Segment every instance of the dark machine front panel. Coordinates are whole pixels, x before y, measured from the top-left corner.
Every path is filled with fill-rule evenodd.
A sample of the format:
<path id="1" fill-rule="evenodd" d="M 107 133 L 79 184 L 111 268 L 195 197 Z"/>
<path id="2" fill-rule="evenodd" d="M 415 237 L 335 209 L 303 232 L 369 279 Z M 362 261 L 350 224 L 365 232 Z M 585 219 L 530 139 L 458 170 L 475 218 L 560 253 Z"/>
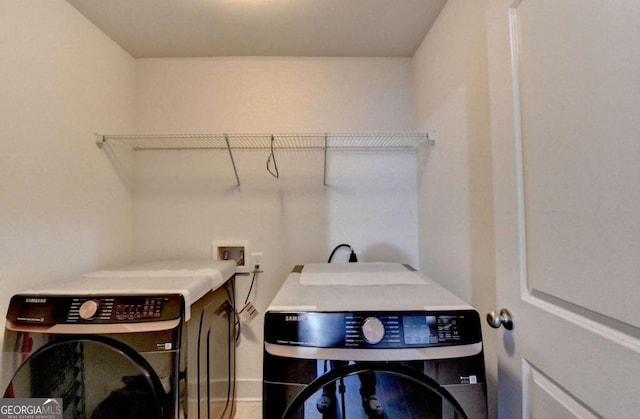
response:
<path id="1" fill-rule="evenodd" d="M 98 295 L 78 296 L 56 295 L 22 295 L 13 296 L 6 316 L 8 323 L 3 348 L 3 367 L 12 369 L 9 384 L 4 389 L 4 398 L 63 398 L 64 418 L 104 419 L 134 417 L 138 419 L 177 419 L 178 408 L 175 396 L 179 389 L 178 374 L 184 307 L 184 299 L 178 294 L 150 295 Z M 167 329 L 153 330 L 154 322 L 165 322 Z M 146 324 L 141 332 L 128 324 Z"/>
<path id="2" fill-rule="evenodd" d="M 263 417 L 280 418 L 287 412 L 286 419 L 322 417 L 316 406 L 318 399 L 328 387 L 337 388 L 334 416 L 363 417 L 361 392 L 367 376 L 376 383 L 376 396 L 383 405 L 386 417 L 416 417 L 437 419 L 456 418 L 486 419 L 487 413 L 484 356 L 480 345 L 477 354 L 462 357 L 457 349 L 461 345 L 474 345 L 482 342 L 479 314 L 474 310 L 436 311 L 375 312 L 371 311 L 338 313 L 332 312 L 267 312 L 265 316 L 265 334 L 263 404 Z M 405 348 L 433 348 L 443 354 L 447 347 L 451 347 L 453 356 L 440 359 L 411 359 L 380 362 L 375 353 L 379 350 L 393 351 Z M 371 350 L 373 362 L 363 360 L 360 352 L 360 361 L 345 361 L 341 354 L 341 359 L 308 359 L 308 355 L 301 355 L 298 359 L 295 354 L 308 354 L 311 348 L 319 348 L 318 353 L 348 354 L 350 349 Z M 333 384 L 318 386 L 331 375 L 335 376 Z M 290 348 L 274 354 L 269 351 L 274 347 Z"/>
<path id="3" fill-rule="evenodd" d="M 456 311 L 410 312 L 351 312 L 347 313 L 321 312 L 290 313 L 282 312 L 267 312 L 265 316 L 265 342 L 280 345 L 325 348 L 397 348 L 432 347 L 473 344 L 482 341 L 479 316 L 475 310 Z"/>
<path id="4" fill-rule="evenodd" d="M 53 295 L 42 296 L 18 295 L 12 297 L 7 315 L 7 320 L 22 324 L 38 324 L 42 325 L 65 324 L 105 324 L 172 320 L 180 318 L 184 310 L 184 300 L 180 294 L 169 295 L 92 296 L 88 297 Z"/>

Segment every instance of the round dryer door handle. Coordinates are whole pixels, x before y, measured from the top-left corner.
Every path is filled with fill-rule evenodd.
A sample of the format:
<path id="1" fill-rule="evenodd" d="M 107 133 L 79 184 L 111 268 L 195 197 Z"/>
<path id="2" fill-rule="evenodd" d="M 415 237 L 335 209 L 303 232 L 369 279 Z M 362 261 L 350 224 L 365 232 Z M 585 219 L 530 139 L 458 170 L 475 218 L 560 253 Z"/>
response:
<path id="1" fill-rule="evenodd" d="M 487 313 L 486 318 L 489 325 L 493 328 L 498 328 L 502 325 L 506 330 L 512 330 L 514 326 L 513 317 L 510 311 L 506 308 L 502 308 L 498 314 L 494 311 Z"/>

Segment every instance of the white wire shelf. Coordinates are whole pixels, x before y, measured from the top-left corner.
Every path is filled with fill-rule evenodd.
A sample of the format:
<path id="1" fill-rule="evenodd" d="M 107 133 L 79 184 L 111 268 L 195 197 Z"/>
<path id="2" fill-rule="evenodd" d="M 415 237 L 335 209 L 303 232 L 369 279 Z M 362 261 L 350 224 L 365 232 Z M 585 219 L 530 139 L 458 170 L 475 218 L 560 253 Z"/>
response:
<path id="1" fill-rule="evenodd" d="M 433 145 L 435 141 L 425 132 L 393 132 L 389 133 L 292 133 L 226 134 L 221 133 L 209 134 L 113 134 L 105 135 L 96 133 L 96 144 L 101 149 L 106 143 L 128 148 L 135 151 L 154 150 L 226 150 L 229 154 L 238 187 L 240 187 L 240 181 L 233 154 L 233 150 L 315 150 L 324 152 L 324 176 L 323 183 L 326 187 L 327 153 L 333 151 L 366 151 L 389 152 L 415 152 L 417 146 L 422 143 Z"/>
<path id="2" fill-rule="evenodd" d="M 430 141 L 428 133 L 420 132 L 396 133 L 305 133 L 293 134 L 285 133 L 271 134 L 267 133 L 255 134 L 172 134 L 110 135 L 96 134 L 96 142 L 100 148 L 106 142 L 126 147 L 133 150 L 183 150 L 190 149 L 247 150 L 268 149 L 272 148 L 280 150 L 304 150 L 302 149 L 356 151 L 361 150 L 400 151 L 404 150 L 412 151 L 420 141 Z"/>

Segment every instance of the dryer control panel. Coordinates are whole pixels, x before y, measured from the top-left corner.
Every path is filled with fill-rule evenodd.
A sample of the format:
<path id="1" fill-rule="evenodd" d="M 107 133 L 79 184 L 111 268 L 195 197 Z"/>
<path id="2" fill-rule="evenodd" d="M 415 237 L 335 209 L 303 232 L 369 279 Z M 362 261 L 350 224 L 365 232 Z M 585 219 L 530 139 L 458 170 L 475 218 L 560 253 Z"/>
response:
<path id="1" fill-rule="evenodd" d="M 482 341 L 479 314 L 474 310 L 457 310 L 453 311 L 415 312 L 351 312 L 345 313 L 323 312 L 267 312 L 265 316 L 265 341 L 274 344 L 296 346 L 339 348 L 402 348 L 465 345 Z"/>
<path id="2" fill-rule="evenodd" d="M 82 296 L 42 295 L 17 295 L 12 297 L 6 319 L 16 323 L 49 325 L 60 324 L 105 324 L 159 321 L 178 319 L 182 316 L 184 309 L 184 298 L 178 294 L 162 295 L 128 295 L 108 296 L 104 295 Z"/>

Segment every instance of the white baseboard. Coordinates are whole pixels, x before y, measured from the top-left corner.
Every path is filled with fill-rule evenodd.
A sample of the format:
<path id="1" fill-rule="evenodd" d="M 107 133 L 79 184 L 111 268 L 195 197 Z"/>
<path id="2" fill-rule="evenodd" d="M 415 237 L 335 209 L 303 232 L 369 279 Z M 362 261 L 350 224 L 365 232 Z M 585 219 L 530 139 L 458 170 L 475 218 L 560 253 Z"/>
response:
<path id="1" fill-rule="evenodd" d="M 262 402 L 262 379 L 236 379 L 236 401 L 253 402 Z"/>

